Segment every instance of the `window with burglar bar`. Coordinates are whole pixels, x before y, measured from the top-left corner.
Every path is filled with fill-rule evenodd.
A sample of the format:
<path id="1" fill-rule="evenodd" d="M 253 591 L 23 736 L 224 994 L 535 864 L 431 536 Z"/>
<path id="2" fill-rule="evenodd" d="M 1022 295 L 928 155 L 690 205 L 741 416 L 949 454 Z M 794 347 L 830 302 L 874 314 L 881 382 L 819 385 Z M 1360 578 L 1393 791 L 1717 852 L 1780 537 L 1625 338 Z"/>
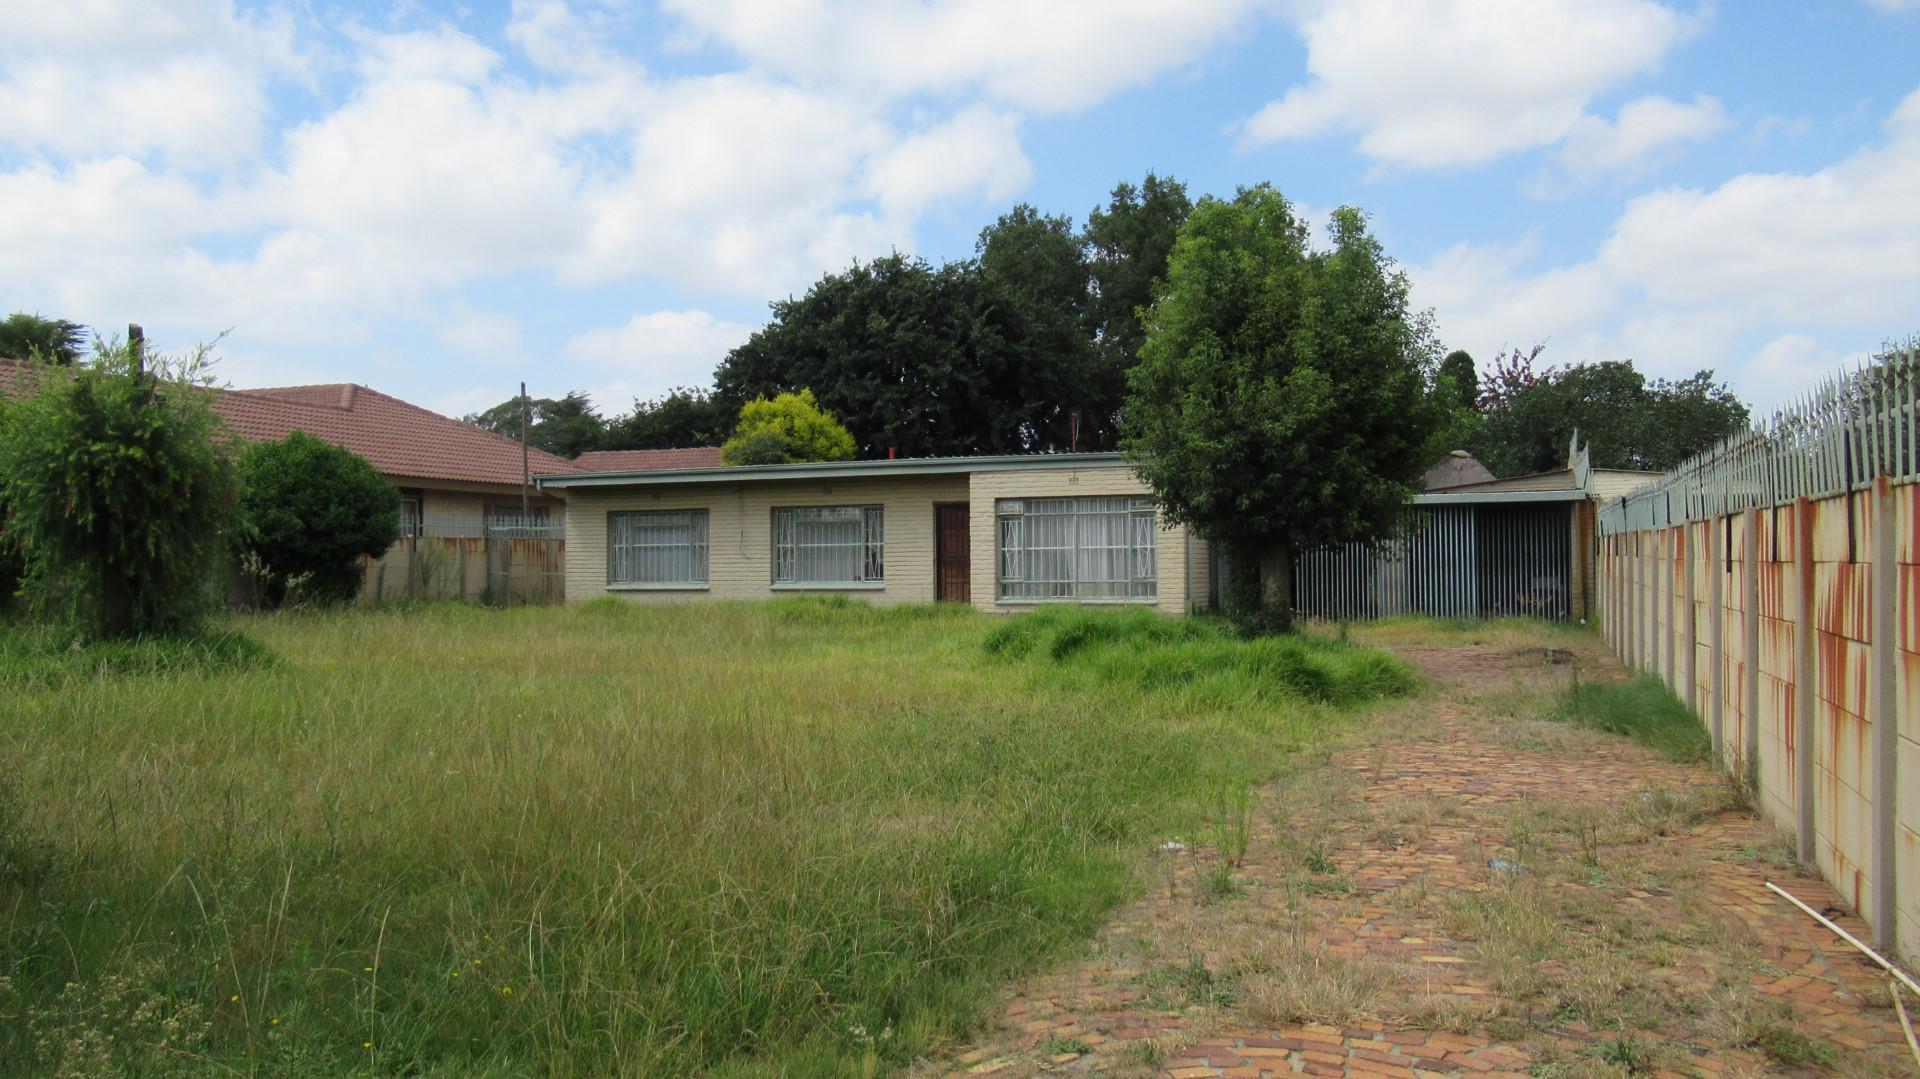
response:
<path id="1" fill-rule="evenodd" d="M 884 520 L 881 506 L 838 506 L 777 508 L 773 510 L 774 583 L 792 585 L 872 585 L 884 583 Z"/>
<path id="2" fill-rule="evenodd" d="M 608 516 L 609 586 L 705 587 L 708 582 L 708 511 L 704 510 L 610 512 Z"/>
<path id="3" fill-rule="evenodd" d="M 1157 596 L 1157 523 L 1151 499 L 1135 496 L 1042 499 L 1006 499 L 997 501 L 999 599 L 1007 602 L 1062 601 L 1153 601 Z"/>

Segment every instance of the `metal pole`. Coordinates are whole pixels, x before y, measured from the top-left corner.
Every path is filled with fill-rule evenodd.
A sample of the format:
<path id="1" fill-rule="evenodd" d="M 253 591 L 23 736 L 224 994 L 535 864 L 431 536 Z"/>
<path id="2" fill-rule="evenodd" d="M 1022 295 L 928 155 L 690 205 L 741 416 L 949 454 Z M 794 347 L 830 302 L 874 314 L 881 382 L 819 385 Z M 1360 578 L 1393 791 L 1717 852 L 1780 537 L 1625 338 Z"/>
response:
<path id="1" fill-rule="evenodd" d="M 521 417 L 520 439 L 522 452 L 523 475 L 522 496 L 522 520 L 530 516 L 529 495 L 530 479 L 528 445 L 528 433 L 530 405 L 524 380 L 520 385 Z"/>

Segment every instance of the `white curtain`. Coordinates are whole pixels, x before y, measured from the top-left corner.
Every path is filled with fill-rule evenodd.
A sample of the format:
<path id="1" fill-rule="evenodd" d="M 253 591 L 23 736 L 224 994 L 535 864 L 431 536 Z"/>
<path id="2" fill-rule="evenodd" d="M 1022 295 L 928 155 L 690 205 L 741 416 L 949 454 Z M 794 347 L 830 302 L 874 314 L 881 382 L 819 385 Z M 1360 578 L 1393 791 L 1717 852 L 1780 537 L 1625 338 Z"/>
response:
<path id="1" fill-rule="evenodd" d="M 1000 534 L 1001 597 L 1009 599 L 1152 599 L 1157 595 L 1156 522 L 1150 499 L 1128 496 L 1061 499 L 1008 500 L 999 504 Z"/>
<path id="2" fill-rule="evenodd" d="M 779 583 L 860 583 L 884 581 L 884 519 L 881 507 L 799 507 L 774 510 L 775 581 Z"/>

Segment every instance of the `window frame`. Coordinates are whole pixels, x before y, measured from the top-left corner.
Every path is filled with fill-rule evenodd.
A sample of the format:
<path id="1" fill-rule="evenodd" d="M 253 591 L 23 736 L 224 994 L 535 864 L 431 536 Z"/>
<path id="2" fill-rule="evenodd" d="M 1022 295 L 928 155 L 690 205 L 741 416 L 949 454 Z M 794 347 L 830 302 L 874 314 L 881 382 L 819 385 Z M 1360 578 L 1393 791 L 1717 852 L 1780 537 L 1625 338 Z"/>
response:
<path id="1" fill-rule="evenodd" d="M 776 506 L 771 507 L 769 519 L 769 581 L 771 589 L 777 591 L 821 591 L 880 590 L 886 586 L 885 527 L 885 506 L 878 503 L 838 503 Z M 782 579 L 782 515 L 824 511 L 859 511 L 861 515 L 861 560 L 863 576 L 877 565 L 877 575 L 855 580 L 820 580 Z M 849 547 L 854 544 L 807 545 Z M 797 549 L 799 544 L 789 543 Z"/>
<path id="2" fill-rule="evenodd" d="M 705 591 L 711 588 L 711 512 L 705 507 L 689 507 L 678 509 L 655 509 L 611 510 L 606 513 L 606 588 L 610 591 Z M 689 541 L 685 546 L 689 553 L 689 564 L 695 566 L 701 578 L 681 581 L 621 581 L 614 577 L 618 552 L 621 548 L 642 546 L 665 549 L 680 549 L 681 544 L 615 544 L 616 518 L 674 517 L 683 516 L 688 518 Z"/>
<path id="3" fill-rule="evenodd" d="M 1030 606 L 1045 604 L 1122 605 L 1156 605 L 1159 601 L 1159 521 L 1157 509 L 1147 495 L 1121 494 L 996 498 L 994 504 L 995 605 Z M 1008 585 L 1068 586 L 1077 590 L 1081 582 L 1077 576 L 1084 552 L 1090 550 L 1121 552 L 1133 571 L 1123 582 L 1140 595 L 1070 596 L 1009 595 Z M 1078 523 L 1087 502 L 1126 499 L 1127 532 L 1134 541 L 1124 545 L 1105 544 L 1081 547 Z M 1036 547 L 1028 545 L 1030 504 L 1035 503 L 1066 502 L 1074 505 L 1072 514 L 1045 514 L 1070 520 L 1064 544 Z M 1063 559 L 1069 579 L 1062 581 L 1028 578 L 1032 564 L 1025 559 L 1029 551 L 1050 551 Z M 1089 580 L 1085 584 L 1114 585 L 1124 583 L 1117 579 Z M 1118 510 L 1092 511 L 1097 516 L 1119 516 Z M 1009 533 L 1019 536 L 1018 548 L 1009 548 Z M 1149 573 L 1141 575 L 1138 568 L 1143 557 Z"/>

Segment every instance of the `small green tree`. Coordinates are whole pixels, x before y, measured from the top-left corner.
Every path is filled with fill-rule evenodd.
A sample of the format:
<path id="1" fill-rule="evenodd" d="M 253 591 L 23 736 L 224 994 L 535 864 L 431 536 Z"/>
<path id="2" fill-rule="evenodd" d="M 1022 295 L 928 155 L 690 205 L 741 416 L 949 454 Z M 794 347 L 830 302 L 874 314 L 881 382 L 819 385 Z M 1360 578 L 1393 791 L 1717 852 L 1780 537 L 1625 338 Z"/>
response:
<path id="1" fill-rule="evenodd" d="M 793 393 L 781 393 L 774 397 L 751 400 L 741 407 L 739 421 L 732 438 L 722 445 L 722 461 L 728 465 L 772 463 L 780 448 L 773 441 L 776 437 L 783 444 L 785 461 L 803 462 L 848 460 L 854 458 L 856 446 L 852 435 L 831 415 L 821 408 L 809 388 Z"/>
<path id="2" fill-rule="evenodd" d="M 204 345 L 185 358 L 142 357 L 131 345 L 100 343 L 91 362 L 73 369 L 39 364 L 27 374 L 21 395 L 6 404 L 0 426 L 0 502 L 11 503 L 8 532 L 21 546 L 25 562 L 24 596 L 41 617 L 71 621 L 84 632 L 107 638 L 192 631 L 217 600 L 216 577 L 234 502 L 233 473 L 204 375 L 209 351 Z"/>
<path id="3" fill-rule="evenodd" d="M 1167 516 L 1225 548 L 1231 569 L 1229 610 L 1250 627 L 1282 629 L 1290 625 L 1292 558 L 1300 550 L 1388 536 L 1404 526 L 1423 471 L 1430 464 L 1444 409 L 1430 389 L 1438 357 L 1427 316 L 1408 312 L 1408 282 L 1367 232 L 1363 215 L 1349 206 L 1333 213 L 1331 249 L 1310 249 L 1307 226 L 1279 192 L 1263 184 L 1228 201 L 1202 200 L 1181 230 L 1131 383 L 1123 445 Z"/>
<path id="4" fill-rule="evenodd" d="M 345 449 L 296 430 L 281 441 L 249 444 L 238 454 L 241 520 L 239 538 L 242 551 L 256 558 L 263 572 L 263 601 L 276 607 L 287 599 L 290 586 L 321 600 L 351 601 L 361 581 L 355 559 L 382 554 L 395 540 L 401 499 L 396 488 L 367 461 Z"/>

